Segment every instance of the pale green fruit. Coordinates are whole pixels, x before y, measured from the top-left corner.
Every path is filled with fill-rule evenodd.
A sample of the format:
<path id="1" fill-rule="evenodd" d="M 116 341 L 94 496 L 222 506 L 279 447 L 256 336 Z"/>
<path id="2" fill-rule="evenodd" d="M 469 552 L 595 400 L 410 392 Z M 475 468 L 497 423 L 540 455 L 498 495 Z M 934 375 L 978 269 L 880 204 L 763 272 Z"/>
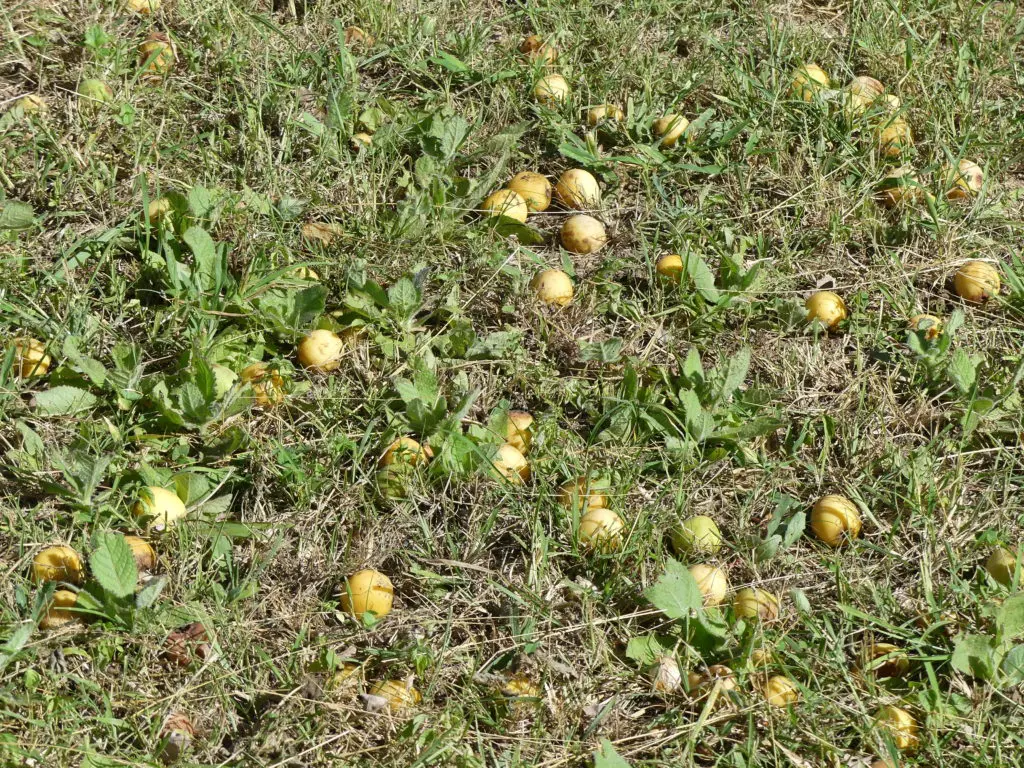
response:
<path id="1" fill-rule="evenodd" d="M 722 545 L 722 537 L 720 529 L 713 519 L 707 516 L 700 515 L 687 518 L 672 530 L 671 537 L 673 548 L 682 556 L 694 557 L 699 556 L 711 556 L 717 553 Z"/>

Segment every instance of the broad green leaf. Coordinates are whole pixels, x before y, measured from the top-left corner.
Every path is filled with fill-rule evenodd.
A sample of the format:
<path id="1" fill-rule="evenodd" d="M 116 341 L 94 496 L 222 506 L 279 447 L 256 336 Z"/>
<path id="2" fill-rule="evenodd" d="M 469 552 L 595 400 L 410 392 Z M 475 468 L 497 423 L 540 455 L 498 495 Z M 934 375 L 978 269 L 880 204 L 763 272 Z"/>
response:
<path id="1" fill-rule="evenodd" d="M 667 650 L 660 642 L 657 635 L 649 633 L 642 636 L 631 638 L 627 645 L 626 656 L 644 666 L 652 664 L 661 656 L 665 654 Z"/>
<path id="2" fill-rule="evenodd" d="M 968 354 L 962 349 L 958 349 L 953 352 L 947 368 L 950 378 L 961 394 L 969 394 L 976 381 L 976 367 Z"/>
<path id="3" fill-rule="evenodd" d="M 996 625 L 1000 640 L 1006 642 L 1024 636 L 1024 592 L 1013 595 L 1006 599 L 999 608 L 996 614 Z"/>
<path id="4" fill-rule="evenodd" d="M 187 229 L 182 238 L 189 247 L 195 260 L 195 272 L 198 287 L 206 291 L 214 289 L 218 284 L 222 272 L 220 267 L 218 251 L 216 244 L 210 235 L 203 228 L 196 226 L 192 226 Z"/>
<path id="5" fill-rule="evenodd" d="M 420 306 L 420 294 L 412 280 L 404 276 L 388 289 L 388 297 L 390 306 L 396 317 L 402 320 L 408 320 Z"/>
<path id="6" fill-rule="evenodd" d="M 1015 686 L 1024 683 L 1024 645 L 1016 645 L 1004 657 L 1000 665 L 1000 672 L 1003 678 L 1002 683 L 1007 686 Z"/>
<path id="7" fill-rule="evenodd" d="M 751 358 L 751 351 L 749 347 L 743 347 L 737 352 L 731 355 L 728 359 L 726 371 L 719 394 L 718 403 L 728 402 L 745 381 L 749 369 Z"/>
<path id="8" fill-rule="evenodd" d="M 96 405 L 97 399 L 93 394 L 85 390 L 65 385 L 60 385 L 35 395 L 32 400 L 32 404 L 37 414 L 45 416 L 71 415 L 89 410 Z"/>
<path id="9" fill-rule="evenodd" d="M 107 592 L 119 598 L 125 598 L 133 595 L 138 579 L 137 567 L 130 547 L 123 536 L 111 534 L 103 534 L 97 537 L 97 546 L 90 558 L 90 568 L 99 585 Z"/>
<path id="10" fill-rule="evenodd" d="M 159 576 L 149 580 L 143 588 L 136 594 L 135 601 L 136 608 L 141 609 L 145 609 L 150 607 L 155 604 L 168 582 L 168 576 Z"/>
<path id="11" fill-rule="evenodd" d="M 788 523 L 782 541 L 782 546 L 785 548 L 792 546 L 803 534 L 806 529 L 806 513 L 801 511 L 794 514 Z"/>
<path id="12" fill-rule="evenodd" d="M 777 534 L 770 536 L 759 544 L 755 551 L 755 559 L 759 562 L 763 562 L 771 559 L 779 552 L 783 540 L 781 536 Z"/>
<path id="13" fill-rule="evenodd" d="M 101 362 L 85 355 L 79 350 L 79 339 L 74 336 L 68 336 L 62 346 L 62 353 L 74 370 L 87 376 L 95 386 L 102 386 L 106 379 L 106 369 Z"/>
<path id="14" fill-rule="evenodd" d="M 209 217 L 213 210 L 215 204 L 213 195 L 207 188 L 200 186 L 196 186 L 189 190 L 187 196 L 188 206 L 192 214 L 198 218 L 205 218 Z"/>
<path id="15" fill-rule="evenodd" d="M 0 230 L 21 230 L 29 228 L 35 223 L 35 216 L 32 207 L 28 204 L 16 201 L 7 201 L 0 205 Z"/>
<path id="16" fill-rule="evenodd" d="M 704 260 L 698 255 L 688 252 L 684 257 L 684 265 L 688 274 L 693 281 L 696 289 L 706 301 L 713 304 L 719 301 L 720 295 L 715 285 L 715 276 Z"/>
<path id="17" fill-rule="evenodd" d="M 972 634 L 958 636 L 952 656 L 951 663 L 954 668 L 966 675 L 988 681 L 993 680 L 996 664 L 996 650 L 991 636 Z"/>
<path id="18" fill-rule="evenodd" d="M 701 609 L 703 600 L 702 595 L 695 580 L 686 567 L 670 557 L 666 562 L 665 572 L 656 583 L 646 590 L 644 594 L 653 605 L 671 618 L 678 619 L 687 617 Z"/>
<path id="19" fill-rule="evenodd" d="M 607 739 L 602 739 L 600 746 L 593 756 L 594 768 L 630 768 L 630 764 L 618 754 L 611 742 Z"/>
<path id="20" fill-rule="evenodd" d="M 691 346 L 684 361 L 681 369 L 684 376 L 693 384 L 699 384 L 704 382 L 706 378 L 702 363 L 700 354 L 695 346 Z"/>

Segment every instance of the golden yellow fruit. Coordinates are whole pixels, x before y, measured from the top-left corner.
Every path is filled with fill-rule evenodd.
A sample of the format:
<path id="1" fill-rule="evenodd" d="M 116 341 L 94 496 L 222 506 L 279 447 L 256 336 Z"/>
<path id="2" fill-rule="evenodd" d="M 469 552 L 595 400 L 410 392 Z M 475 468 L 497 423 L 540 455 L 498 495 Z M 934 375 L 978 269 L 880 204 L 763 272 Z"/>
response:
<path id="1" fill-rule="evenodd" d="M 879 678 L 896 678 L 904 676 L 909 670 L 910 662 L 906 653 L 900 648 L 894 644 L 882 642 L 870 642 L 865 644 L 862 655 L 862 668 L 872 673 Z"/>
<path id="2" fill-rule="evenodd" d="M 903 167 L 888 172 L 882 179 L 877 188 L 876 199 L 886 208 L 894 208 L 902 204 L 915 202 L 921 199 L 923 191 L 920 181 L 916 174 L 909 167 Z"/>
<path id="3" fill-rule="evenodd" d="M 595 481 L 585 476 L 581 476 L 562 485 L 559 489 L 557 499 L 560 504 L 571 509 L 579 509 L 584 512 L 589 509 L 598 509 L 607 507 L 608 498 L 604 491 L 595 487 Z"/>
<path id="4" fill-rule="evenodd" d="M 159 197 L 149 202 L 146 211 L 146 219 L 149 223 L 154 224 L 160 222 L 169 213 L 173 210 L 173 205 L 170 199 L 166 197 Z"/>
<path id="5" fill-rule="evenodd" d="M 25 379 L 40 377 L 47 373 L 52 362 L 52 358 L 46 351 L 46 343 L 30 337 L 20 337 L 13 340 L 12 344 L 14 351 L 13 371 L 16 376 Z"/>
<path id="6" fill-rule="evenodd" d="M 376 696 L 384 698 L 392 710 L 399 710 L 413 707 L 422 700 L 422 696 L 411 684 L 401 680 L 388 680 L 375 683 L 370 690 L 370 694 Z"/>
<path id="7" fill-rule="evenodd" d="M 880 152 L 887 158 L 897 158 L 912 146 L 913 140 L 909 125 L 903 115 L 894 115 L 882 121 L 875 129 L 876 142 Z"/>
<path id="8" fill-rule="evenodd" d="M 807 102 L 812 101 L 821 90 L 829 88 L 831 83 L 827 73 L 818 65 L 814 63 L 804 63 L 795 73 L 792 80 L 791 91 L 792 96 Z"/>
<path id="9" fill-rule="evenodd" d="M 959 161 L 957 170 L 946 167 L 946 197 L 950 200 L 958 200 L 975 196 L 981 191 L 984 180 L 984 173 L 978 164 L 970 160 L 964 159 Z"/>
<path id="10" fill-rule="evenodd" d="M 999 583 L 1005 586 L 1011 586 L 1016 570 L 1016 557 L 1010 550 L 1001 547 L 995 549 L 988 557 L 985 564 L 985 569 L 992 578 Z"/>
<path id="11" fill-rule="evenodd" d="M 351 663 L 344 663 L 338 670 L 325 681 L 324 690 L 331 693 L 346 692 L 353 694 L 361 688 L 363 680 L 363 667 L 359 665 Z"/>
<path id="12" fill-rule="evenodd" d="M 500 475 L 513 484 L 519 484 L 529 480 L 531 472 L 529 464 L 524 455 L 513 445 L 506 443 L 499 447 L 493 465 Z"/>
<path id="13" fill-rule="evenodd" d="M 265 363 L 256 363 L 247 367 L 240 372 L 239 376 L 242 381 L 251 385 L 253 391 L 253 395 L 257 405 L 266 408 L 271 408 L 282 403 L 285 398 L 285 384 L 283 379 L 277 371 L 271 371 Z"/>
<path id="14" fill-rule="evenodd" d="M 604 225 L 597 219 L 585 214 L 577 214 L 569 218 L 563 223 L 560 233 L 560 240 L 563 247 L 573 253 L 585 255 L 597 252 L 605 245 L 608 239 Z"/>
<path id="15" fill-rule="evenodd" d="M 577 533 L 580 546 L 585 550 L 592 551 L 611 552 L 618 549 L 622 542 L 622 532 L 625 526 L 623 520 L 614 512 L 605 508 L 595 508 L 587 511 L 580 519 Z"/>
<path id="16" fill-rule="evenodd" d="M 911 750 L 918 745 L 918 724 L 910 713 L 899 707 L 889 705 L 881 708 L 876 715 L 875 722 L 876 727 L 885 735 L 889 737 L 896 748 L 901 751 Z"/>
<path id="17" fill-rule="evenodd" d="M 369 612 L 381 619 L 392 611 L 394 592 L 393 584 L 387 576 L 373 569 L 363 569 L 347 577 L 340 589 L 340 607 L 344 612 L 356 617 L 360 617 Z"/>
<path id="18" fill-rule="evenodd" d="M 847 90 L 853 93 L 867 98 L 869 102 L 873 101 L 883 93 L 885 89 L 884 85 L 875 78 L 868 76 L 859 76 L 854 78 L 847 86 Z"/>
<path id="19" fill-rule="evenodd" d="M 847 317 L 847 308 L 841 297 L 830 291 L 818 291 L 811 295 L 805 302 L 808 321 L 817 320 L 831 330 L 835 330 L 840 323 Z"/>
<path id="20" fill-rule="evenodd" d="M 297 358 L 301 365 L 307 369 L 320 372 L 328 372 L 337 370 L 340 366 L 344 343 L 340 337 L 332 331 L 324 329 L 317 329 L 307 334 L 299 344 L 297 350 Z"/>
<path id="21" fill-rule="evenodd" d="M 138 47 L 139 63 L 145 75 L 154 78 L 160 78 L 170 73 L 176 60 L 176 53 L 173 45 L 168 37 L 161 33 L 154 32 Z"/>
<path id="22" fill-rule="evenodd" d="M 1000 275 L 996 268 L 988 262 L 980 260 L 971 260 L 960 266 L 954 275 L 954 288 L 958 296 L 971 303 L 982 303 L 998 294 L 1001 286 Z"/>
<path id="23" fill-rule="evenodd" d="M 546 210 L 550 205 L 552 197 L 552 186 L 549 180 L 540 173 L 525 171 L 515 175 L 508 184 L 506 188 L 520 194 L 530 212 L 541 212 Z"/>
<path id="24" fill-rule="evenodd" d="M 670 536 L 674 550 L 683 557 L 709 557 L 715 555 L 721 548 L 723 540 L 721 532 L 717 524 L 710 516 L 696 515 L 685 519 L 672 529 Z"/>
<path id="25" fill-rule="evenodd" d="M 392 442 L 384 452 L 378 462 L 378 467 L 386 467 L 397 463 L 415 467 L 425 465 L 433 458 L 433 453 L 429 446 L 422 445 L 410 437 L 404 436 Z"/>
<path id="26" fill-rule="evenodd" d="M 556 74 L 541 77 L 536 83 L 533 90 L 533 95 L 538 102 L 549 107 L 557 106 L 568 99 L 570 91 L 569 85 L 563 76 Z"/>
<path id="27" fill-rule="evenodd" d="M 289 269 L 286 275 L 291 278 L 297 280 L 309 282 L 317 282 L 320 278 L 319 274 L 312 268 L 305 266 L 296 266 L 290 269 Z"/>
<path id="28" fill-rule="evenodd" d="M 908 322 L 909 329 L 916 332 L 923 332 L 927 340 L 931 341 L 936 339 L 943 334 L 943 321 L 938 317 L 928 314 L 922 314 L 913 315 Z"/>
<path id="29" fill-rule="evenodd" d="M 756 667 L 766 666 L 772 662 L 774 654 L 771 648 L 762 646 L 751 650 L 749 660 L 751 666 Z"/>
<path id="30" fill-rule="evenodd" d="M 188 515 L 185 505 L 175 492 L 158 486 L 149 486 L 141 490 L 139 498 L 133 508 L 132 513 L 138 519 L 146 521 L 147 529 L 152 532 L 163 532 L 176 525 Z"/>
<path id="31" fill-rule="evenodd" d="M 613 104 L 602 104 L 590 108 L 587 112 L 586 119 L 589 126 L 594 127 L 605 121 L 621 122 L 625 117 L 621 108 Z"/>
<path id="32" fill-rule="evenodd" d="M 683 260 L 679 254 L 666 254 L 659 257 L 656 263 L 655 268 L 656 272 L 662 277 L 672 282 L 678 283 L 681 281 L 684 270 Z"/>
<path id="33" fill-rule="evenodd" d="M 689 571 L 695 580 L 703 596 L 704 606 L 716 606 L 724 602 L 728 589 L 728 581 L 726 573 L 723 568 L 701 564 L 690 566 Z"/>
<path id="34" fill-rule="evenodd" d="M 584 169 L 571 169 L 562 173 L 557 182 L 554 190 L 556 198 L 566 207 L 577 210 L 587 210 L 599 207 L 601 199 L 600 187 L 595 177 Z"/>
<path id="35" fill-rule="evenodd" d="M 506 426 L 506 443 L 514 447 L 525 456 L 529 451 L 532 443 L 534 418 L 529 412 L 517 410 L 509 411 Z"/>
<path id="36" fill-rule="evenodd" d="M 33 582 L 38 583 L 51 582 L 64 582 L 77 585 L 84 581 L 84 566 L 80 557 L 72 548 L 66 546 L 58 545 L 44 548 L 34 556 L 31 569 L 31 575 Z"/>
<path id="37" fill-rule="evenodd" d="M 660 146 L 666 148 L 674 147 L 684 134 L 689 126 L 689 121 L 684 117 L 673 113 L 665 116 L 654 121 L 653 128 L 655 135 L 661 138 Z M 687 141 L 692 140 L 692 136 L 686 134 Z"/>
<path id="38" fill-rule="evenodd" d="M 836 547 L 859 536 L 862 523 L 858 509 L 850 500 L 840 495 L 826 495 L 818 500 L 813 506 L 809 525 L 817 538 L 829 546 Z"/>
<path id="39" fill-rule="evenodd" d="M 736 593 L 733 602 L 734 613 L 738 618 L 749 619 L 757 619 L 763 621 L 772 621 L 778 618 L 780 609 L 778 599 L 773 595 L 763 590 L 752 588 L 743 588 Z"/>
<path id="40" fill-rule="evenodd" d="M 784 708 L 796 703 L 799 699 L 799 689 L 792 680 L 785 676 L 777 675 L 769 678 L 765 683 L 763 689 L 763 694 L 768 704 L 775 707 Z"/>
<path id="41" fill-rule="evenodd" d="M 71 610 L 77 603 L 77 594 L 69 590 L 55 590 L 55 592 L 45 614 L 39 622 L 39 628 L 43 630 L 50 630 L 58 628 L 75 620 L 79 617 Z"/>
<path id="42" fill-rule="evenodd" d="M 572 281 L 568 274 L 560 270 L 550 268 L 539 273 L 531 280 L 530 287 L 542 303 L 554 306 L 567 306 L 572 300 L 574 296 L 574 289 Z"/>
<path id="43" fill-rule="evenodd" d="M 350 137 L 350 146 L 355 151 L 368 148 L 373 145 L 373 138 L 369 133 L 363 132 L 358 132 Z"/>
<path id="44" fill-rule="evenodd" d="M 725 665 L 719 665 L 709 666 L 704 673 L 688 672 L 687 677 L 687 685 L 690 695 L 694 697 L 704 697 L 711 693 L 714 688 L 718 688 L 720 692 L 734 691 L 738 688 L 736 677 L 732 669 Z"/>
<path id="45" fill-rule="evenodd" d="M 482 202 L 481 209 L 485 216 L 504 216 L 515 220 L 521 223 L 525 223 L 529 213 L 529 209 L 525 200 L 518 192 L 510 189 L 502 189 L 491 194 Z"/>
<path id="46" fill-rule="evenodd" d="M 519 48 L 520 52 L 527 54 L 532 60 L 538 60 L 548 63 L 554 63 L 557 58 L 557 49 L 552 45 L 546 42 L 536 35 L 530 35 L 524 39 Z"/>
<path id="47" fill-rule="evenodd" d="M 144 15 L 148 15 L 158 10 L 161 4 L 161 0 L 125 0 L 124 6 L 128 11 Z"/>
<path id="48" fill-rule="evenodd" d="M 135 536 L 124 536 L 125 540 L 131 550 L 134 559 L 136 563 L 137 568 L 140 572 L 151 571 L 156 567 L 157 560 L 155 551 L 151 545 L 143 538 Z"/>

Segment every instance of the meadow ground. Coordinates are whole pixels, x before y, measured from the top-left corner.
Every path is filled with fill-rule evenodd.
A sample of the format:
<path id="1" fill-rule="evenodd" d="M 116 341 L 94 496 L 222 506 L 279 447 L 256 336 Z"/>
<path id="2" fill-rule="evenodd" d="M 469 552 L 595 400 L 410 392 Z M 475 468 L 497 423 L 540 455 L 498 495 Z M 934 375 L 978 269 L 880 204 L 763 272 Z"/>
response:
<path id="1" fill-rule="evenodd" d="M 1024 604 L 1013 559 L 986 571 L 985 560 L 1002 546 L 1020 558 L 1024 355 L 1024 13 L 1016 3 L 933 0 L 833 2 L 378 2 L 167 0 L 151 14 L 128 11 L 119 0 L 11 0 L 0 7 L 0 519 L 0 765 L 99 766 L 182 764 L 249 766 L 870 766 L 1024 766 Z M 560 205 L 518 223 L 479 215 L 482 200 L 523 169 L 556 178 L 573 167 L 595 175 L 609 242 L 590 255 L 559 247 Z M 589 472 L 625 525 L 617 546 L 589 550 L 578 534 L 581 510 L 556 499 L 561 484 Z M 347 616 L 338 605 L 345 576 L 369 566 L 390 576 L 395 609 L 383 618 Z M 528 483 L 505 482 L 492 467 L 512 407 L 534 414 Z M 861 536 L 830 549 L 808 529 L 811 507 L 825 493 L 848 496 L 862 520 Z M 670 532 L 688 515 L 711 515 L 724 533 L 721 550 L 704 556 L 672 548 Z M 189 515 L 160 534 L 132 511 L 147 485 L 174 490 Z M 343 348 L 336 371 L 303 370 L 295 346 L 314 327 L 337 331 Z M 981 304 L 958 298 L 952 276 L 967 260 L 998 266 L 1002 290 Z M 56 543 L 78 551 L 85 566 L 56 574 L 74 586 L 30 578 L 33 557 Z M 529 283 L 545 267 L 568 271 L 576 297 L 564 308 L 539 303 Z M 832 332 L 807 319 L 803 300 L 819 288 L 839 294 L 849 314 Z M 725 570 L 730 593 L 721 606 L 704 606 L 687 567 L 704 561 Z M 376 471 L 385 447 L 404 434 L 432 447 L 431 462 Z M 733 595 L 750 586 L 779 598 L 777 616 L 738 618 Z M 949 167 L 973 159 L 985 172 L 980 192 L 951 201 Z M 16 338 L 38 338 L 52 359 L 44 375 L 20 377 Z M 878 78 L 887 94 L 858 112 L 844 86 L 860 74 Z M 564 74 L 572 93 L 563 103 L 538 104 L 532 85 L 549 72 Z M 693 121 L 675 147 L 661 146 L 651 123 L 672 111 Z M 833 85 L 793 94 L 793 73 L 810 61 L 823 66 Z M 158 562 L 141 573 L 119 533 L 148 537 Z M 44 631 L 56 588 L 69 590 L 74 620 Z M 886 156 L 876 131 L 902 119 L 914 138 Z M 554 65 L 519 52 L 531 32 L 558 48 Z M 624 118 L 586 125 L 587 106 L 618 103 Z M 884 206 L 885 175 L 902 165 L 901 205 Z M 667 252 L 682 255 L 682 280 L 663 279 L 654 265 Z M 368 693 L 381 680 L 394 680 L 407 708 Z M 876 715 L 903 709 L 917 726 L 883 727 Z M 174 44 L 172 55 L 138 47 L 154 32 Z M 939 317 L 943 327 L 907 330 L 919 312 Z M 257 362 L 267 366 L 259 380 L 235 375 Z"/>

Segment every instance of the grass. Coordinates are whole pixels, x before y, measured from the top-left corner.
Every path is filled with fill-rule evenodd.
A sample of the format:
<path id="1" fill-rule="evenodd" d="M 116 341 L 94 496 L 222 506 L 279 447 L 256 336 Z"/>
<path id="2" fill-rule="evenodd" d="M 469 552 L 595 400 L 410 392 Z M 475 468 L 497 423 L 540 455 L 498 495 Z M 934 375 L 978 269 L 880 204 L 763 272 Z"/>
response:
<path id="1" fill-rule="evenodd" d="M 59 10 L 31 3 L 4 4 L 0 87 L 0 401 L 0 563 L 0 763 L 97 766 L 159 764 L 171 716 L 185 714 L 196 730 L 180 761 L 200 765 L 672 766 L 866 765 L 879 756 L 910 766 L 1022 765 L 1019 579 L 1000 585 L 980 567 L 995 546 L 1019 549 L 1021 339 L 1024 332 L 1022 14 L 1015 4 L 911 0 L 899 4 L 427 3 L 414 9 L 383 4 L 168 2 L 150 17 L 94 0 Z M 609 245 L 585 257 L 558 248 L 559 208 L 492 227 L 473 211 L 518 170 L 557 174 L 580 166 L 599 178 Z M 727 569 L 731 591 L 754 585 L 782 599 L 777 622 L 736 621 L 729 607 L 701 609 L 666 535 L 682 516 L 712 515 L 727 541 L 713 561 Z M 900 98 L 915 144 L 898 162 L 881 156 L 866 123 L 845 125 L 838 91 L 804 103 L 787 95 L 793 72 L 806 60 L 821 64 L 837 86 L 869 73 Z M 72 545 L 90 565 L 81 620 L 49 632 L 37 628 L 53 588 L 28 579 L 34 553 L 52 543 Z M 602 479 L 627 528 L 619 551 L 588 555 L 575 535 L 580 513 L 555 502 L 560 484 L 588 472 Z M 146 533 L 131 508 L 144 485 L 172 487 L 189 506 L 188 521 L 152 539 L 160 560 L 155 574 L 137 577 L 112 532 Z M 827 492 L 854 499 L 865 521 L 862 538 L 833 552 L 807 534 L 802 516 Z M 510 408 L 527 408 L 536 418 L 528 484 L 502 483 L 490 467 Z M 390 575 L 396 610 L 377 622 L 343 615 L 336 594 L 346 575 L 367 566 Z M 517 51 L 534 30 L 555 42 L 572 101 L 554 109 L 534 104 L 531 85 L 546 70 Z M 392 439 L 408 434 L 433 446 L 434 461 L 399 478 L 405 498 L 389 498 L 375 462 Z M 341 368 L 328 375 L 302 371 L 294 346 L 314 326 L 349 330 Z M 735 670 L 736 690 L 655 691 L 653 670 L 661 657 L 702 676 L 715 663 Z M 999 266 L 1004 290 L 984 305 L 965 304 L 950 287 L 955 268 L 979 257 Z M 259 407 L 252 382 L 216 389 L 214 364 L 238 373 L 257 361 L 280 373 L 288 394 L 280 407 Z M 528 287 L 535 272 L 552 266 L 571 273 L 577 296 L 564 310 L 539 307 Z M 930 195 L 890 211 L 875 199 L 883 175 L 906 162 Z M 835 334 L 805 322 L 802 300 L 818 287 L 841 294 L 851 313 Z M 163 653 L 169 633 L 191 621 L 205 626 L 213 653 L 181 667 Z M 905 707 L 920 725 L 918 749 L 900 754 L 873 718 L 883 704 Z M 135 49 L 155 30 L 174 40 L 178 60 L 166 79 L 143 77 Z M 982 194 L 958 203 L 945 200 L 944 166 L 974 158 L 986 171 Z M 906 675 L 891 679 L 862 670 L 862 652 L 875 641 L 897 644 L 910 660 Z M 409 679 L 424 697 L 414 708 L 388 713 L 365 694 L 375 681 Z M 43 339 L 54 362 L 45 377 L 17 378 L 12 339 Z M 693 141 L 661 152 L 650 124 L 670 111 L 691 119 Z M 791 708 L 771 708 L 760 693 L 765 673 L 792 678 L 801 698 Z M 682 253 L 693 271 L 678 286 L 658 278 L 653 265 L 662 253 Z M 626 121 L 587 133 L 585 107 L 620 103 Z M 907 332 L 907 318 L 924 311 L 946 321 L 944 337 Z M 78 99 L 79 82 L 97 77 L 112 87 L 109 105 Z M 27 115 L 17 100 L 36 93 L 49 110 Z M 147 223 L 148 203 L 164 196 L 172 209 Z M 344 44 L 353 23 L 376 39 Z M 755 666 L 752 650 L 771 649 L 768 667 Z"/>

